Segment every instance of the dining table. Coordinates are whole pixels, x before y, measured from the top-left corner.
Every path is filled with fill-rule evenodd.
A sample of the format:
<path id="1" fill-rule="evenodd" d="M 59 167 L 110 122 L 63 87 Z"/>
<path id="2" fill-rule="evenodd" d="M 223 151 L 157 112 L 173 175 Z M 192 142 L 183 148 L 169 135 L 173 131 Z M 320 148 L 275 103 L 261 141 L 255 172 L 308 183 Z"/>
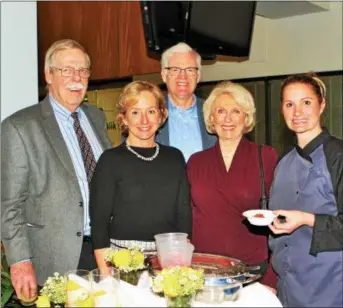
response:
<path id="1" fill-rule="evenodd" d="M 259 282 L 253 282 L 243 287 L 239 297 L 236 301 L 225 301 L 219 304 L 207 304 L 202 302 L 194 301 L 192 305 L 194 307 L 283 307 L 277 296 Z M 145 281 L 141 279 L 139 285 L 134 286 L 121 280 L 118 292 L 119 296 L 119 301 L 123 307 L 166 307 L 166 302 L 165 298 L 153 293 L 151 289 L 149 280 L 147 277 Z"/>

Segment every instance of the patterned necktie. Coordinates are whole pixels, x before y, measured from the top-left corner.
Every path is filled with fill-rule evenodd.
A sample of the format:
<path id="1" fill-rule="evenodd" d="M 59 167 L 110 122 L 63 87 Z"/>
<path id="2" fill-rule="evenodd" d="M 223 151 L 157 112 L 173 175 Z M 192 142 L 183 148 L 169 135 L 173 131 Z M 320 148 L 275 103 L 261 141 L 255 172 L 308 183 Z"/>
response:
<path id="1" fill-rule="evenodd" d="M 74 120 L 74 128 L 78 141 L 80 147 L 83 160 L 86 173 L 88 182 L 90 184 L 95 169 L 96 163 L 96 162 L 93 151 L 89 142 L 82 128 L 81 127 L 78 115 L 78 113 L 73 111 L 72 116 Z"/>

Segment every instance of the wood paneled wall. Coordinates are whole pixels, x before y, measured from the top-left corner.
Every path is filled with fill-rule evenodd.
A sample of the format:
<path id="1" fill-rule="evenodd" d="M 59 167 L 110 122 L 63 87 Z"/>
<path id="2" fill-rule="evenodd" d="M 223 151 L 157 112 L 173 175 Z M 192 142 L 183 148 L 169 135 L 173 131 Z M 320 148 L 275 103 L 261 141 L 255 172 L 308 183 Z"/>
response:
<path id="1" fill-rule="evenodd" d="M 148 57 L 146 49 L 140 5 L 139 1 L 41 1 L 37 3 L 38 25 L 38 50 L 39 74 L 40 84 L 44 83 L 44 74 L 43 73 L 45 52 L 54 41 L 65 38 L 71 38 L 81 43 L 87 50 L 91 57 L 92 63 L 92 80 L 103 80 L 121 78 L 139 74 L 155 73 L 160 71 L 160 64 L 158 60 Z"/>
<path id="2" fill-rule="evenodd" d="M 251 93 L 255 99 L 256 111 L 256 125 L 253 131 L 248 134 L 248 138 L 260 144 L 271 144 L 277 151 L 280 154 L 290 146 L 294 145 L 296 141 L 295 135 L 288 129 L 285 123 L 284 118 L 281 112 L 280 104 L 281 84 L 284 78 L 271 78 L 267 80 L 264 77 L 264 80 L 244 82 L 246 81 L 236 81 L 246 87 Z M 320 77 L 326 85 L 327 91 L 326 100 L 327 98 L 327 105 L 323 115 L 323 122 L 331 134 L 343 140 L 343 75 L 324 75 Z M 196 94 L 204 99 L 206 99 L 216 84 L 214 82 L 199 84 L 196 90 Z"/>

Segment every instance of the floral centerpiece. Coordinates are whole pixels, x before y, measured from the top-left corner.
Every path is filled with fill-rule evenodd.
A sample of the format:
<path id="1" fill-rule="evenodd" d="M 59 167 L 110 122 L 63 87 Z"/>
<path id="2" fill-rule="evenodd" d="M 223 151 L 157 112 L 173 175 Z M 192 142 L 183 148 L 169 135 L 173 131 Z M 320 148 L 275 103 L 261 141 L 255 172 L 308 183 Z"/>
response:
<path id="1" fill-rule="evenodd" d="M 165 268 L 153 279 L 152 284 L 152 290 L 156 293 L 164 293 L 166 298 L 168 307 L 191 307 L 192 301 L 194 297 L 198 290 L 202 289 L 204 284 L 204 276 L 203 269 L 193 269 L 189 267 L 184 266 L 180 267 L 173 267 Z"/>
<path id="2" fill-rule="evenodd" d="M 129 249 L 123 249 L 117 250 L 109 249 L 106 254 L 105 260 L 120 270 L 120 279 L 134 285 L 137 285 L 140 276 L 142 272 L 146 267 L 144 262 L 145 258 L 143 253 L 139 247 L 133 247 Z"/>
<path id="3" fill-rule="evenodd" d="M 66 278 L 58 273 L 56 271 L 53 276 L 48 278 L 44 284 L 42 289 L 40 291 L 40 295 L 36 302 L 36 307 L 50 307 L 51 302 L 56 307 L 61 307 L 65 304 L 66 300 Z"/>

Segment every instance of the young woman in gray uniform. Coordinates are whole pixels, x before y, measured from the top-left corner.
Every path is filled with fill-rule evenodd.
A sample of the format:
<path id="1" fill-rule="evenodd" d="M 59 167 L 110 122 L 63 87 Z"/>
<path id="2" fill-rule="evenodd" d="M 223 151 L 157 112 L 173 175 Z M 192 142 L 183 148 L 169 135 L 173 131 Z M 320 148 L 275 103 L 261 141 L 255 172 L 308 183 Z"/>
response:
<path id="1" fill-rule="evenodd" d="M 343 272 L 343 262 L 342 258 L 343 240 L 343 141 L 331 136 L 327 130 L 321 126 L 321 116 L 326 106 L 325 94 L 326 90 L 323 82 L 313 74 L 294 75 L 285 80 L 281 88 L 282 104 L 282 110 L 287 126 L 296 134 L 297 144 L 280 159 L 276 169 L 270 195 L 270 207 L 276 215 L 285 216 L 283 220 L 276 218 L 269 227 L 274 233 L 269 242 L 272 253 L 272 263 L 278 277 L 278 295 L 284 307 L 343 307 L 343 288 L 342 284 Z"/>

